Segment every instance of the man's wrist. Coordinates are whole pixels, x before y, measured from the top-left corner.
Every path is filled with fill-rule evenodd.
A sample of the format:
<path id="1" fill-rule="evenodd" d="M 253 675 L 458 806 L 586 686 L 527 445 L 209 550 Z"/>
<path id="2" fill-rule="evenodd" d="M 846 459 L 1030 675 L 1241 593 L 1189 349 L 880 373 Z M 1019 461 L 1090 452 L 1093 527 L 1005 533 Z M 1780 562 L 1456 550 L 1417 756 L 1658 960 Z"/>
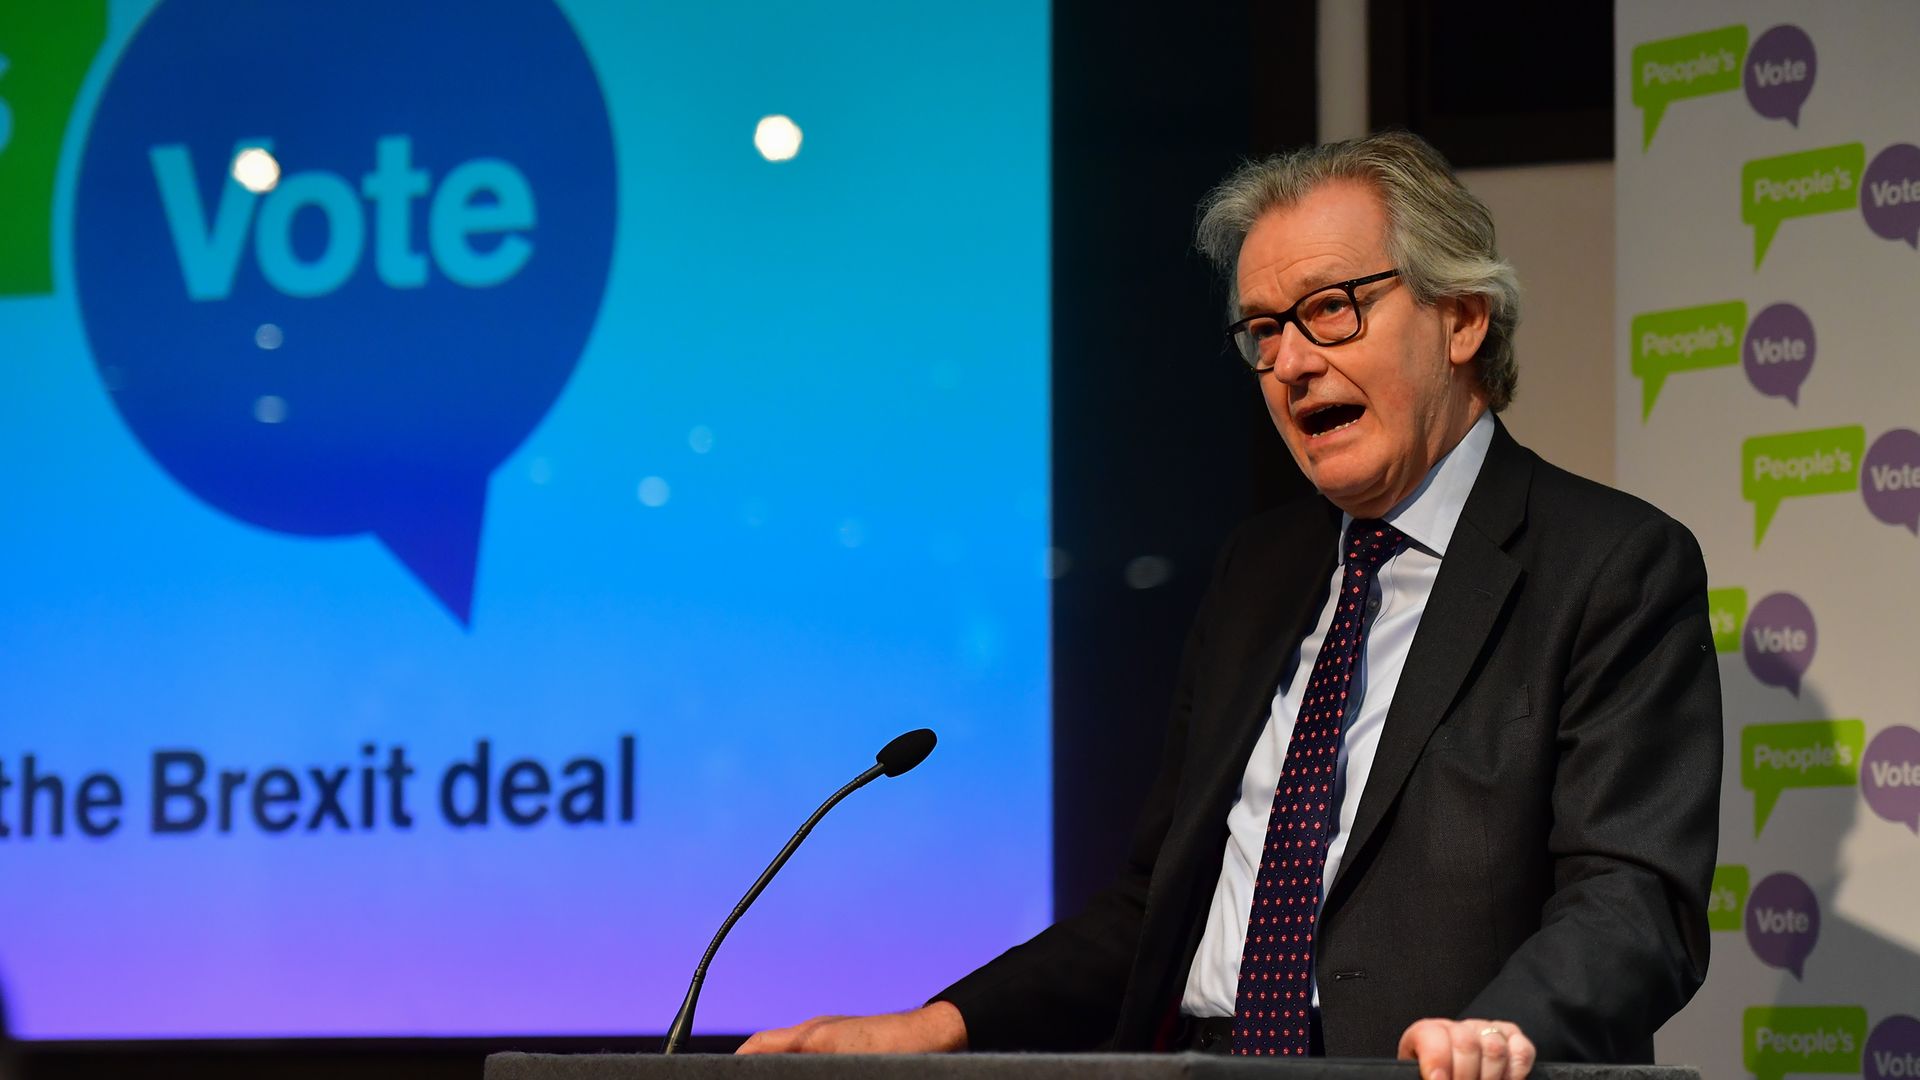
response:
<path id="1" fill-rule="evenodd" d="M 916 1010 L 927 1027 L 928 1036 L 935 1050 L 943 1052 L 957 1052 L 966 1050 L 968 1045 L 967 1031 L 964 1017 L 954 1004 L 943 999 L 937 999 Z"/>

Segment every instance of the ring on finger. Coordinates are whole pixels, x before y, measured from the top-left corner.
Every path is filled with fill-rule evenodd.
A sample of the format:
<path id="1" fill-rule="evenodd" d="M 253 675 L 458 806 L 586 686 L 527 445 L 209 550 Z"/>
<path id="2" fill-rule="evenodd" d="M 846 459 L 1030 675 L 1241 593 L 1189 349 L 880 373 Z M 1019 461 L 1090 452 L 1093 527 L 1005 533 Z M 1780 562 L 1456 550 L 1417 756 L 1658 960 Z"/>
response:
<path id="1" fill-rule="evenodd" d="M 1489 1026 L 1484 1028 L 1479 1032 L 1479 1036 L 1483 1038 L 1489 1035 L 1498 1035 L 1504 1039 L 1507 1038 L 1506 1034 L 1501 1028 L 1494 1026 Z"/>

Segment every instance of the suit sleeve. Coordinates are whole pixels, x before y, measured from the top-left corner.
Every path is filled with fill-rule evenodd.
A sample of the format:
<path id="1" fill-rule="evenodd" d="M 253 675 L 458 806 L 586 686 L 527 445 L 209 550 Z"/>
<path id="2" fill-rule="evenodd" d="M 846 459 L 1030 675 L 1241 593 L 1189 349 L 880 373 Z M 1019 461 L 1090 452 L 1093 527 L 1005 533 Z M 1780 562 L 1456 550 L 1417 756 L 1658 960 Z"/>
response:
<path id="1" fill-rule="evenodd" d="M 1651 1033 L 1682 1007 L 1704 979 L 1708 960 L 1707 901 L 1717 851 L 1722 735 L 1718 666 L 1707 618 L 1705 562 L 1690 532 L 1662 516 L 1631 531 L 1602 563 L 1591 585 L 1570 658 L 1558 732 L 1549 847 L 1555 881 L 1538 931 L 1526 940 L 1461 1016 L 1513 1020 L 1531 1037 L 1544 1061 L 1630 1061 L 1648 1054 Z"/>
<path id="2" fill-rule="evenodd" d="M 1137 823 L 1127 859 L 1115 881 L 1096 895 L 1082 912 L 1059 921 L 1022 945 L 1013 948 L 934 996 L 956 1005 L 965 1020 L 970 1051 L 1063 1051 L 1091 1049 L 1107 1041 L 1113 1034 L 1144 921 L 1147 894 L 1163 840 L 1167 834 L 1183 772 L 1194 683 L 1208 645 L 1210 614 L 1218 606 L 1224 577 L 1236 544 L 1231 539 L 1218 558 L 1207 594 L 1187 637 L 1160 764 Z"/>

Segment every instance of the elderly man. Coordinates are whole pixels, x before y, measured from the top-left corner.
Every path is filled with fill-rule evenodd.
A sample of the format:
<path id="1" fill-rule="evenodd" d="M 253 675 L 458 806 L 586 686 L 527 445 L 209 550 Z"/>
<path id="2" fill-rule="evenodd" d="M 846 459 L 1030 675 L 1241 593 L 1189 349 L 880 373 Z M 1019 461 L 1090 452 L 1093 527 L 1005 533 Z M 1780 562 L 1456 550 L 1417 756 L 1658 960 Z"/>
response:
<path id="1" fill-rule="evenodd" d="M 1408 134 L 1389 134 L 1307 149 L 1242 168 L 1205 201 L 1198 243 L 1229 277 L 1234 322 L 1229 330 L 1294 458 L 1319 494 L 1248 521 L 1226 545 L 1188 644 L 1161 768 L 1120 878 L 1087 908 L 987 964 L 912 1013 L 823 1019 L 755 1036 L 742 1050 L 1203 1049 L 1242 1054 L 1418 1057 L 1423 1078 L 1524 1077 L 1535 1060 L 1650 1062 L 1653 1031 L 1688 1000 L 1705 975 L 1722 746 L 1719 691 L 1699 548 L 1687 530 L 1648 504 L 1552 467 L 1516 443 L 1495 417 L 1513 395 L 1517 284 L 1495 249 L 1491 217 L 1430 146 Z"/>

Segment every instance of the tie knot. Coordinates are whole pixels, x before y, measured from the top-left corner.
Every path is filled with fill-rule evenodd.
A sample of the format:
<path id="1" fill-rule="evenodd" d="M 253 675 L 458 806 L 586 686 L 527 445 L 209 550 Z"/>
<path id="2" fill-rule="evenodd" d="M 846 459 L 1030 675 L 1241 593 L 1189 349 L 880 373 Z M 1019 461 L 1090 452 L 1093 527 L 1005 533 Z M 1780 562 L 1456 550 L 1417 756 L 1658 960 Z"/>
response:
<path id="1" fill-rule="evenodd" d="M 1349 525 L 1346 534 L 1345 560 L 1350 563 L 1358 562 L 1377 567 L 1398 552 L 1408 541 L 1407 535 L 1380 519 L 1355 519 Z"/>

